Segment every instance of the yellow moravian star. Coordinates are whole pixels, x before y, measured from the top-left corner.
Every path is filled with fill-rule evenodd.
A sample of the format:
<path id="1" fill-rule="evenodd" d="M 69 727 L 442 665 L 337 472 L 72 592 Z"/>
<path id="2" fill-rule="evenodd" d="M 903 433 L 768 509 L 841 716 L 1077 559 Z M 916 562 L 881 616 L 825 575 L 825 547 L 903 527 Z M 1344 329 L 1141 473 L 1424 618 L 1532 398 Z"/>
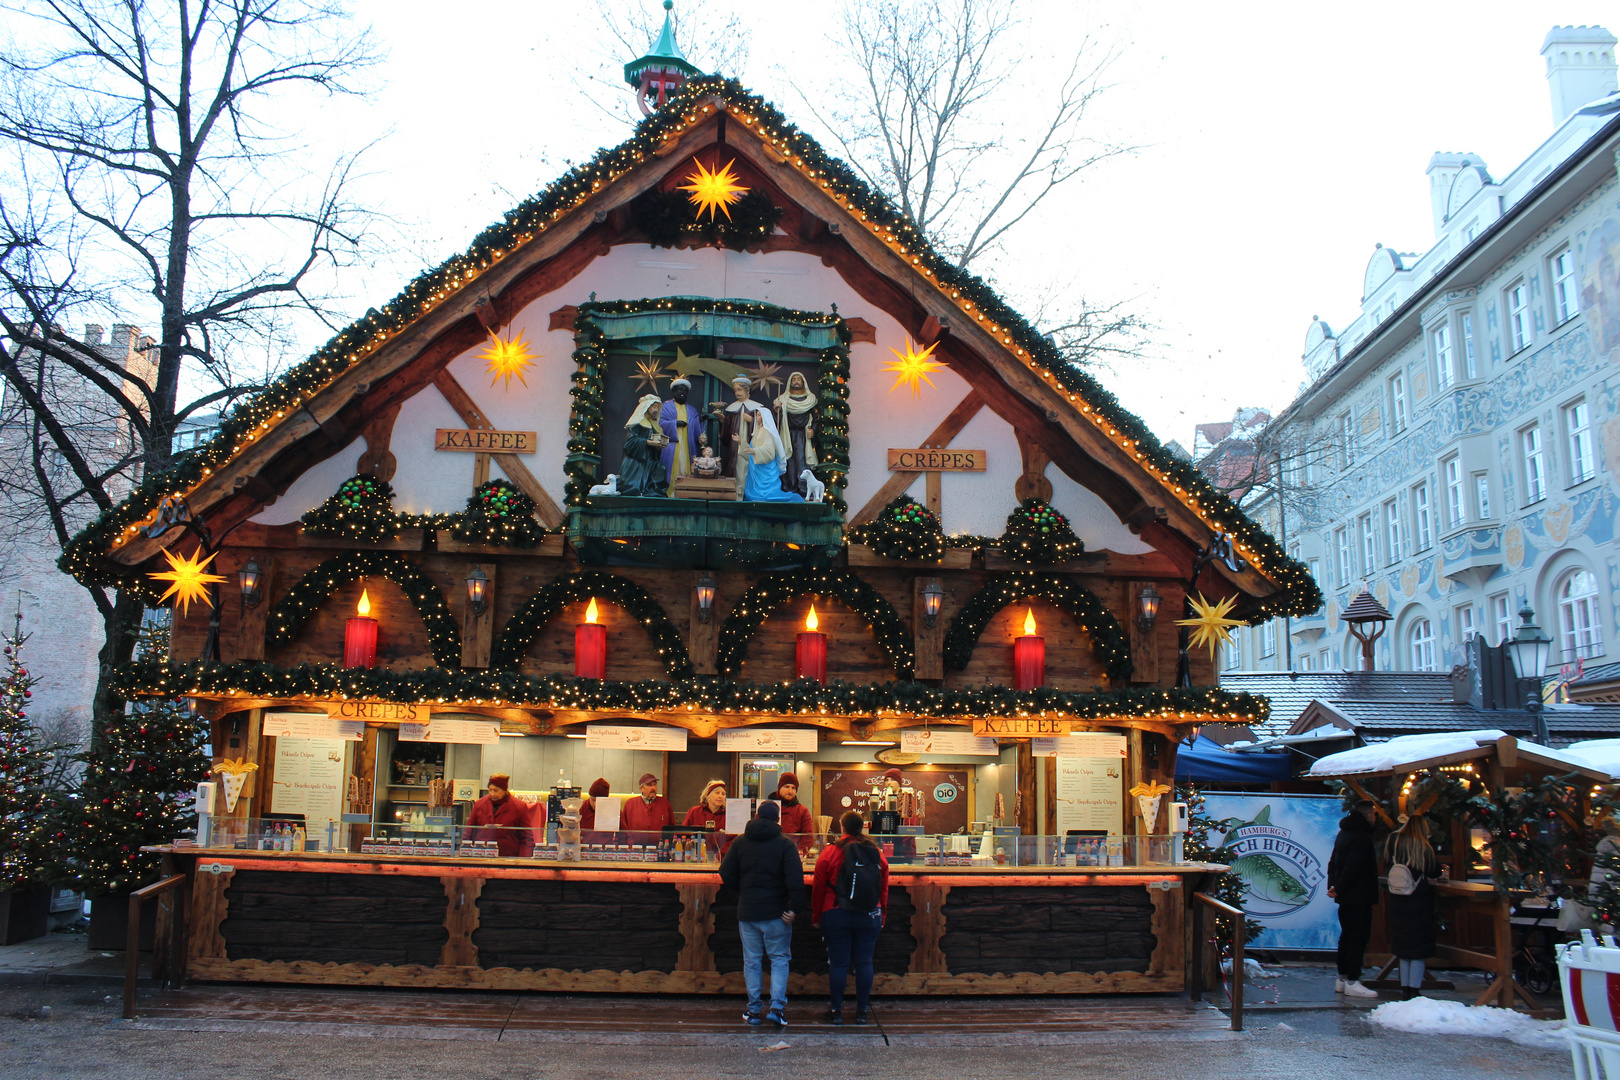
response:
<path id="1" fill-rule="evenodd" d="M 712 218 L 717 209 L 730 219 L 729 206 L 740 200 L 747 188 L 739 183 L 740 177 L 732 172 L 735 159 L 719 170 L 711 172 L 701 161 L 695 161 L 697 172 L 687 177 L 688 183 L 676 189 L 690 192 L 689 199 L 695 206 L 700 218 L 706 213 Z"/>
<path id="2" fill-rule="evenodd" d="M 171 570 L 149 574 L 153 579 L 171 582 L 168 589 L 160 598 L 160 604 L 172 595 L 183 616 L 188 613 L 190 601 L 199 600 L 213 607 L 207 585 L 226 582 L 227 578 L 223 575 L 206 573 L 206 568 L 216 556 L 217 552 L 199 560 L 200 550 L 189 556 L 176 556 L 165 548 L 162 553 L 168 562 Z"/>
<path id="3" fill-rule="evenodd" d="M 505 389 L 509 390 L 511 378 L 515 375 L 523 385 L 527 386 L 525 375 L 536 355 L 532 353 L 521 329 L 514 338 L 504 339 L 491 331 L 489 343 L 479 357 L 487 361 L 486 371 L 493 374 L 492 387 L 504 377 L 506 382 Z"/>
<path id="4" fill-rule="evenodd" d="M 1207 646 L 1212 660 L 1217 645 L 1232 643 L 1230 628 L 1244 625 L 1242 620 L 1230 619 L 1226 617 L 1237 601 L 1236 595 L 1212 604 L 1198 594 L 1188 598 L 1188 603 L 1196 617 L 1176 621 L 1176 625 L 1193 627 L 1191 646 Z"/>
<path id="5" fill-rule="evenodd" d="M 932 372 L 944 370 L 945 365 L 930 358 L 938 342 L 931 344 L 920 352 L 916 350 L 916 345 L 908 340 L 906 353 L 902 354 L 891 346 L 891 352 L 897 357 L 897 361 L 885 362 L 883 372 L 896 374 L 896 381 L 891 387 L 891 392 L 903 385 L 909 385 L 914 398 L 920 397 L 920 384 L 926 380 L 931 387 L 935 386 L 929 376 Z"/>

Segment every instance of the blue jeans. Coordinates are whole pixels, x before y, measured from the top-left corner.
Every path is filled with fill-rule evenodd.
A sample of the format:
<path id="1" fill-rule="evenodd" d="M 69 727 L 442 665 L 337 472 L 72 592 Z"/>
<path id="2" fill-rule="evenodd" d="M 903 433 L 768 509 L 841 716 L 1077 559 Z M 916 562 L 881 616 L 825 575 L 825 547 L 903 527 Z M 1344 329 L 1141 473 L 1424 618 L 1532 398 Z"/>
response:
<path id="1" fill-rule="evenodd" d="M 842 1010 L 849 970 L 854 967 L 856 979 L 857 1010 L 864 1010 L 868 1007 L 874 978 L 873 958 L 876 944 L 882 925 L 882 911 L 861 914 L 834 907 L 822 913 L 820 921 L 828 952 L 830 1005 L 833 1010 Z"/>
<path id="2" fill-rule="evenodd" d="M 763 1002 L 763 961 L 767 955 L 770 960 L 771 1010 L 778 1011 L 785 1009 L 787 1002 L 786 990 L 789 973 L 792 927 L 778 918 L 761 921 L 740 921 L 738 925 L 743 951 L 743 967 L 750 1011 L 757 1010 Z"/>

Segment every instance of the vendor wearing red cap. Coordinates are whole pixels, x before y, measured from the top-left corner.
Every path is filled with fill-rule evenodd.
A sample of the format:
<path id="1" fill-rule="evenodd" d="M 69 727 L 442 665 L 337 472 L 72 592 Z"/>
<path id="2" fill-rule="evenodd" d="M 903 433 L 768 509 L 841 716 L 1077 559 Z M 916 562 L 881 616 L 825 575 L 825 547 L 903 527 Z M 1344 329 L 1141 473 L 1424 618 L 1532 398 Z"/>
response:
<path id="1" fill-rule="evenodd" d="M 685 827 L 705 829 L 716 834 L 724 834 L 726 827 L 726 804 L 727 790 L 725 781 L 714 779 L 705 784 L 698 804 L 689 809 L 682 823 Z M 731 839 L 729 835 L 722 838 L 717 835 L 709 838 L 709 848 L 722 851 L 730 846 Z"/>
<path id="2" fill-rule="evenodd" d="M 672 805 L 668 799 L 658 794 L 659 779 L 655 774 L 647 773 L 639 778 L 639 797 L 627 800 L 621 810 L 621 825 L 624 829 L 638 833 L 648 833 L 662 835 L 663 827 L 675 825 Z M 634 842 L 645 843 L 651 838 L 644 836 L 635 838 Z"/>
<path id="3" fill-rule="evenodd" d="M 489 777 L 487 794 L 475 802 L 468 820 L 468 841 L 495 841 L 500 857 L 528 856 L 532 854 L 534 841 L 533 828 L 537 819 L 529 806 L 509 793 L 510 776 L 497 772 Z"/>
<path id="4" fill-rule="evenodd" d="M 581 830 L 590 830 L 595 827 L 596 809 L 595 803 L 598 798 L 605 798 L 609 796 L 611 790 L 609 782 L 604 778 L 599 778 L 590 785 L 588 792 L 588 797 L 583 801 L 579 813 Z"/>
<path id="5" fill-rule="evenodd" d="M 781 774 L 775 797 L 780 805 L 780 822 L 783 833 L 795 842 L 802 857 L 809 851 L 814 841 L 814 820 L 809 808 L 798 801 L 798 778 L 793 772 Z"/>

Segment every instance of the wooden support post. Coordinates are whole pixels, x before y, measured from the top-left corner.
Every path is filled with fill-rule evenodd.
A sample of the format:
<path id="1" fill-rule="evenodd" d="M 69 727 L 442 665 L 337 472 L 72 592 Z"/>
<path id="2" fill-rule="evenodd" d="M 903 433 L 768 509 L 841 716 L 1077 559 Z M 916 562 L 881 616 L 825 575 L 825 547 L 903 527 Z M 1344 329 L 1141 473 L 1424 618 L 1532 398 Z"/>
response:
<path id="1" fill-rule="evenodd" d="M 713 957 L 708 941 L 714 930 L 713 901 L 719 890 L 718 882 L 679 884 L 675 887 L 682 900 L 683 909 L 679 918 L 679 927 L 685 943 L 677 958 L 675 969 L 682 972 L 711 972 L 716 970 Z"/>
<path id="2" fill-rule="evenodd" d="M 1056 788 L 1057 784 L 1057 769 L 1055 756 L 1042 758 L 1044 765 L 1043 835 L 1058 836 Z"/>
<path id="3" fill-rule="evenodd" d="M 477 902 L 485 879 L 447 876 L 441 878 L 447 901 L 445 924 L 449 936 L 441 949 L 440 966 L 478 967 L 478 951 L 471 938 L 479 926 L 480 914 Z"/>
<path id="4" fill-rule="evenodd" d="M 380 726 L 368 725 L 359 744 L 355 749 L 354 762 L 354 774 L 357 779 L 363 805 L 360 809 L 350 808 L 350 812 L 374 814 L 376 803 L 375 783 L 379 748 Z M 363 840 L 369 829 L 368 825 L 356 824 L 349 829 L 348 846 L 351 851 L 359 851 Z"/>
<path id="5" fill-rule="evenodd" d="M 1143 590 L 1150 585 L 1146 582 L 1131 582 L 1128 587 L 1130 604 L 1128 616 L 1130 656 L 1133 667 L 1130 682 L 1156 684 L 1159 680 L 1158 650 L 1155 642 L 1157 623 L 1144 631 L 1137 616 L 1141 610 L 1140 597 Z M 1161 603 L 1161 613 L 1165 610 Z"/>
<path id="6" fill-rule="evenodd" d="M 232 660 L 239 662 L 263 661 L 266 657 L 265 631 L 268 615 L 273 605 L 276 561 L 272 558 L 260 556 L 253 559 L 260 567 L 261 572 L 258 603 L 252 607 L 242 607 L 237 625 L 237 636 Z M 240 590 L 233 590 L 239 598 Z"/>
<path id="7" fill-rule="evenodd" d="M 1037 835 L 1036 824 L 1036 802 L 1037 788 L 1035 771 L 1036 763 L 1031 742 L 1027 740 L 1020 740 L 1016 747 L 1016 786 L 1018 811 L 1015 821 L 1024 837 Z"/>
<path id="8" fill-rule="evenodd" d="M 486 453 L 477 453 L 475 457 L 475 466 L 473 482 L 475 489 L 487 483 L 490 479 L 491 461 L 491 455 Z"/>
<path id="9" fill-rule="evenodd" d="M 1126 790 L 1146 780 L 1145 735 L 1141 729 L 1133 728 L 1127 731 Z M 1136 797 L 1127 797 L 1125 801 L 1126 824 L 1125 828 L 1127 835 L 1146 833 L 1146 824 Z"/>
<path id="10" fill-rule="evenodd" d="M 924 590 L 931 585 L 944 586 L 940 578 L 929 577 L 913 579 L 914 606 L 913 611 L 915 678 L 919 680 L 940 680 L 944 678 L 943 654 L 943 644 L 946 622 L 943 606 L 932 627 L 926 623 Z"/>
<path id="11" fill-rule="evenodd" d="M 480 570 L 487 579 L 484 608 L 480 613 L 475 611 L 463 588 L 461 600 L 463 606 L 462 635 L 463 648 L 461 662 L 462 668 L 483 669 L 489 667 L 495 617 L 495 601 L 498 565 L 494 563 L 477 563 L 473 569 Z"/>
<path id="12" fill-rule="evenodd" d="M 718 608 L 719 597 L 717 584 L 713 606 L 705 622 L 699 606 L 697 584 L 705 577 L 714 577 L 710 571 L 698 571 L 693 574 L 693 587 L 690 595 L 688 651 L 696 675 L 713 675 L 717 673 L 717 648 L 720 619 Z"/>
<path id="13" fill-rule="evenodd" d="M 908 969 L 909 974 L 949 972 L 941 943 L 946 930 L 944 908 L 951 889 L 950 885 L 922 886 L 913 885 L 907 887 L 913 906 L 911 933 L 916 944 Z"/>
<path id="14" fill-rule="evenodd" d="M 936 470 L 925 472 L 925 506 L 938 517 L 942 512 L 942 473 Z"/>

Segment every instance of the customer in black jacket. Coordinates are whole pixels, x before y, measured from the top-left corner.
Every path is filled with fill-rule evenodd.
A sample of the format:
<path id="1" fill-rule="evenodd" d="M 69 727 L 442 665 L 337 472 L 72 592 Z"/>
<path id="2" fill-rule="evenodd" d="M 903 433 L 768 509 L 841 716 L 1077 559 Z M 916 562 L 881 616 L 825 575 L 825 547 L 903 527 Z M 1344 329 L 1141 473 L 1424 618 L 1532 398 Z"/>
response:
<path id="1" fill-rule="evenodd" d="M 755 1027 L 767 1021 L 785 1028 L 786 989 L 789 972 L 792 926 L 796 909 L 805 903 L 804 872 L 796 844 L 784 835 L 779 823 L 779 805 L 765 800 L 740 838 L 730 846 L 719 870 L 722 884 L 738 891 L 738 925 L 743 948 L 744 972 L 749 1001 L 744 1020 Z M 771 996 L 767 1013 L 763 999 L 763 959 L 769 955 Z"/>
<path id="2" fill-rule="evenodd" d="M 1362 800 L 1341 821 L 1327 870 L 1328 895 L 1338 903 L 1341 932 L 1337 954 L 1338 977 L 1335 991 L 1353 997 L 1374 998 L 1378 993 L 1360 983 L 1365 951 L 1371 934 L 1372 907 L 1377 901 L 1379 888 L 1377 858 L 1373 842 L 1375 807 L 1370 800 Z"/>

